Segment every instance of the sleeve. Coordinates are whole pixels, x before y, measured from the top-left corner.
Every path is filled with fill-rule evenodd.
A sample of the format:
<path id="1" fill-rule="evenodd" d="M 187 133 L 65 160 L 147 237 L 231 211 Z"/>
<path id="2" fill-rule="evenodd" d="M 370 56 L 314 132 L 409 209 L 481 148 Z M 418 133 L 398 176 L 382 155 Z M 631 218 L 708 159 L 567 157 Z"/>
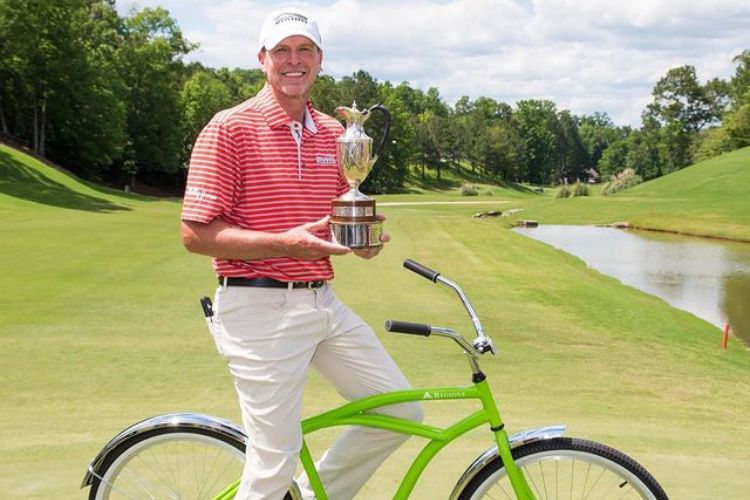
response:
<path id="1" fill-rule="evenodd" d="M 233 208 L 236 189 L 239 183 L 239 157 L 237 144 L 230 130 L 222 123 L 211 121 L 199 134 L 192 151 L 181 216 L 182 220 L 209 223 L 216 217 L 229 215 Z"/>

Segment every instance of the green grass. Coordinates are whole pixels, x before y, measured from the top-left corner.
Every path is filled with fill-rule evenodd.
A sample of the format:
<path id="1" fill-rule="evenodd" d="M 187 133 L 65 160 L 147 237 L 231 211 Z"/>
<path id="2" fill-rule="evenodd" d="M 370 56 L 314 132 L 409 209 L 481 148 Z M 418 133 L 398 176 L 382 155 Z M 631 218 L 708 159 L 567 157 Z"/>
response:
<path id="1" fill-rule="evenodd" d="M 524 205 L 527 209 L 519 218 L 535 218 L 541 223 L 589 223 L 606 224 L 623 221 L 629 222 L 633 227 L 672 231 L 687 234 L 750 241 L 750 147 L 731 152 L 637 186 L 610 197 L 600 196 L 599 192 L 592 192 L 592 196 L 555 200 L 545 197 L 537 197 Z"/>
<path id="2" fill-rule="evenodd" d="M 750 404 L 750 355 L 732 338 L 727 352 L 720 349 L 721 332 L 710 324 L 587 268 L 580 260 L 507 230 L 508 219 L 475 219 L 470 215 L 489 208 L 525 208 L 517 217 L 563 222 L 630 220 L 630 213 L 650 214 L 649 184 L 611 199 L 596 196 L 556 201 L 552 190 L 540 196 L 497 187 L 495 195 L 465 198 L 454 192 L 379 197 L 379 201 L 481 201 L 484 205 L 396 205 L 383 208 L 393 240 L 381 256 L 371 262 L 337 257 L 335 287 L 340 296 L 381 332 L 381 338 L 415 386 L 468 383 L 468 364 L 449 341 L 382 334 L 381 324 L 388 318 L 430 322 L 469 331 L 470 325 L 454 295 L 401 268 L 403 258 L 413 258 L 439 270 L 463 285 L 501 351 L 497 358 L 485 358 L 483 366 L 497 394 L 510 431 L 565 422 L 571 435 L 604 441 L 633 455 L 655 474 L 672 498 L 744 499 L 750 488 L 747 413 Z M 208 259 L 186 253 L 178 242 L 179 203 L 118 193 L 86 184 L 0 145 L 0 273 L 3 293 L 0 297 L 0 488 L 4 498 L 83 498 L 87 492 L 77 490 L 88 462 L 115 433 L 137 420 L 159 413 L 190 410 L 238 419 L 231 380 L 204 327 L 197 299 L 212 292 L 215 284 Z M 489 442 L 484 432 L 477 431 L 443 451 L 418 485 L 414 498 L 445 498 L 463 469 Z M 402 472 L 423 442 L 412 440 L 379 471 L 359 498 L 390 499 Z M 656 195 L 665 214 L 702 217 L 715 200 L 698 201 L 696 213 L 690 212 L 691 201 L 665 187 Z M 341 399 L 314 373 L 306 391 L 306 415 L 323 410 Z M 440 403 L 427 406 L 428 421 L 444 425 L 460 413 L 455 406 Z M 320 452 L 333 433 L 324 433 L 311 440 L 313 451 Z M 746 212 L 716 216 L 723 225 L 744 220 Z M 749 150 L 739 152 L 739 161 L 747 160 Z"/>

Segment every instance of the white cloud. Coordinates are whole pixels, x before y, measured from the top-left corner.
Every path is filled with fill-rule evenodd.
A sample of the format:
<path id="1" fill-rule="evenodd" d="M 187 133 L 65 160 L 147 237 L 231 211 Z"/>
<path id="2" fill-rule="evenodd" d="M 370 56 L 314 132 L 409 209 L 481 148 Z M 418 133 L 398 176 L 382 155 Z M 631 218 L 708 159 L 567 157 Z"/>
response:
<path id="1" fill-rule="evenodd" d="M 339 78 L 362 68 L 379 80 L 406 81 L 420 88 L 436 87 L 450 104 L 462 95 L 487 96 L 513 104 L 519 99 L 546 98 L 577 114 L 607 111 L 616 123 L 637 126 L 656 80 L 671 68 L 686 64 L 695 65 L 700 79 L 731 76 L 735 67 L 732 58 L 749 47 L 750 3 L 745 0 L 503 0 L 389 0 L 383 1 L 349 0 L 323 1 L 289 2 L 305 8 L 318 18 L 325 46 L 324 72 Z M 163 5 L 173 14 L 190 40 L 200 42 L 201 48 L 187 58 L 215 67 L 256 67 L 256 39 L 263 17 L 279 4 L 248 0 L 140 0 L 140 5 Z"/>

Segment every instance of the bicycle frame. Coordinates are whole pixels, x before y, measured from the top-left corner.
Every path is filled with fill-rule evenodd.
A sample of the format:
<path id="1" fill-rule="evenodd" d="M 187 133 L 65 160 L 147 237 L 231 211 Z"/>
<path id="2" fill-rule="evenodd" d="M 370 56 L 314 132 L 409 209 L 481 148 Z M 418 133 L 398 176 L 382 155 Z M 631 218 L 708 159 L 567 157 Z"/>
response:
<path id="1" fill-rule="evenodd" d="M 471 345 L 455 332 L 446 328 L 396 321 L 386 322 L 386 330 L 421 335 L 434 334 L 450 338 L 465 350 L 472 370 L 474 386 L 456 387 L 451 386 L 391 392 L 372 396 L 351 402 L 333 410 L 305 419 L 302 423 L 303 443 L 300 455 L 300 460 L 311 484 L 317 500 L 328 500 L 327 496 L 304 439 L 305 435 L 324 428 L 352 425 L 373 427 L 425 438 L 430 440 L 414 460 L 402 481 L 394 497 L 395 500 L 402 500 L 408 497 L 425 468 L 436 454 L 449 443 L 469 431 L 485 423 L 489 425 L 497 444 L 497 452 L 502 460 L 517 498 L 521 500 L 533 500 L 534 496 L 525 478 L 514 462 L 508 437 L 491 391 L 484 374 L 479 367 L 477 354 L 495 351 L 493 343 L 484 333 L 481 323 L 468 298 L 458 284 L 407 258 L 404 267 L 432 281 L 449 287 L 457 293 L 471 319 L 478 337 Z M 473 399 L 481 401 L 482 409 L 445 428 L 439 428 L 394 417 L 366 412 L 394 404 L 415 401 L 438 401 L 456 399 Z M 219 494 L 214 500 L 232 500 L 239 486 L 237 481 Z"/>
<path id="2" fill-rule="evenodd" d="M 330 411 L 305 419 L 302 423 L 303 436 L 324 428 L 355 425 L 377 428 L 430 439 L 412 463 L 394 496 L 395 500 L 402 500 L 408 498 L 425 468 L 436 454 L 448 444 L 469 431 L 483 424 L 489 424 L 497 444 L 498 454 L 501 456 L 518 499 L 528 500 L 534 497 L 524 477 L 514 464 L 507 435 L 490 388 L 485 379 L 475 380 L 474 386 L 452 386 L 389 392 L 357 400 Z M 439 401 L 457 399 L 472 399 L 481 401 L 482 409 L 445 428 L 441 428 L 385 415 L 364 412 L 394 404 L 415 401 Z M 327 500 L 328 498 L 303 437 L 300 460 L 309 479 L 317 500 Z M 239 479 L 216 496 L 213 500 L 232 500 L 239 486 Z"/>

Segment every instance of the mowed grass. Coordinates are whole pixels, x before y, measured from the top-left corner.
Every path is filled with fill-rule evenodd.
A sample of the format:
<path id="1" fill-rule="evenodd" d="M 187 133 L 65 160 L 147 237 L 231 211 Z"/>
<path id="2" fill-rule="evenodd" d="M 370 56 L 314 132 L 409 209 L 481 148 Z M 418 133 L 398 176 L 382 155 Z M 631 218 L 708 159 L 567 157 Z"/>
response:
<path id="1" fill-rule="evenodd" d="M 554 200 L 554 189 L 546 196 L 536 197 L 523 205 L 527 210 L 518 214 L 516 218 L 535 218 L 541 223 L 606 224 L 617 222 L 627 222 L 634 227 L 670 231 L 701 236 L 731 239 L 750 242 L 750 146 L 705 161 L 608 197 L 598 196 L 599 188 L 592 188 L 592 196 Z"/>
<path id="2" fill-rule="evenodd" d="M 498 191 L 492 196 L 469 198 L 480 205 L 394 205 L 383 208 L 393 240 L 381 256 L 369 262 L 350 257 L 335 258 L 337 293 L 374 326 L 415 387 L 469 383 L 468 365 L 459 350 L 446 340 L 384 334 L 381 325 L 387 318 L 429 322 L 470 332 L 470 323 L 453 293 L 401 268 L 407 256 L 436 269 L 462 284 L 499 348 L 499 356 L 482 361 L 511 431 L 565 422 L 571 435 L 603 441 L 632 455 L 654 473 L 672 498 L 745 499 L 750 486 L 750 430 L 746 422 L 750 401 L 750 355 L 732 338 L 727 352 L 720 349 L 720 332 L 708 323 L 587 268 L 580 260 L 507 230 L 506 219 L 478 219 L 470 216 L 478 211 L 523 205 L 527 212 L 564 214 L 571 200 Z M 87 492 L 78 489 L 88 462 L 115 433 L 139 419 L 164 412 L 195 411 L 238 420 L 231 380 L 206 331 L 197 298 L 212 294 L 215 283 L 208 259 L 188 254 L 178 242 L 179 202 L 126 195 L 86 185 L 0 145 L 0 319 L 0 488 L 3 498 L 84 498 Z M 462 470 L 492 442 L 479 430 L 447 448 L 427 470 L 414 498 L 446 498 Z M 364 499 L 391 499 L 402 473 L 424 442 L 413 439 L 379 471 L 359 496 Z M 314 372 L 307 387 L 305 413 L 309 415 L 341 402 L 337 394 Z M 426 407 L 428 421 L 444 425 L 474 409 L 472 405 L 438 403 Z M 468 200 L 434 194 L 380 197 L 379 201 Z M 321 452 L 334 433 L 326 432 L 310 440 L 315 453 Z M 613 202 L 593 197 L 586 202 Z"/>

